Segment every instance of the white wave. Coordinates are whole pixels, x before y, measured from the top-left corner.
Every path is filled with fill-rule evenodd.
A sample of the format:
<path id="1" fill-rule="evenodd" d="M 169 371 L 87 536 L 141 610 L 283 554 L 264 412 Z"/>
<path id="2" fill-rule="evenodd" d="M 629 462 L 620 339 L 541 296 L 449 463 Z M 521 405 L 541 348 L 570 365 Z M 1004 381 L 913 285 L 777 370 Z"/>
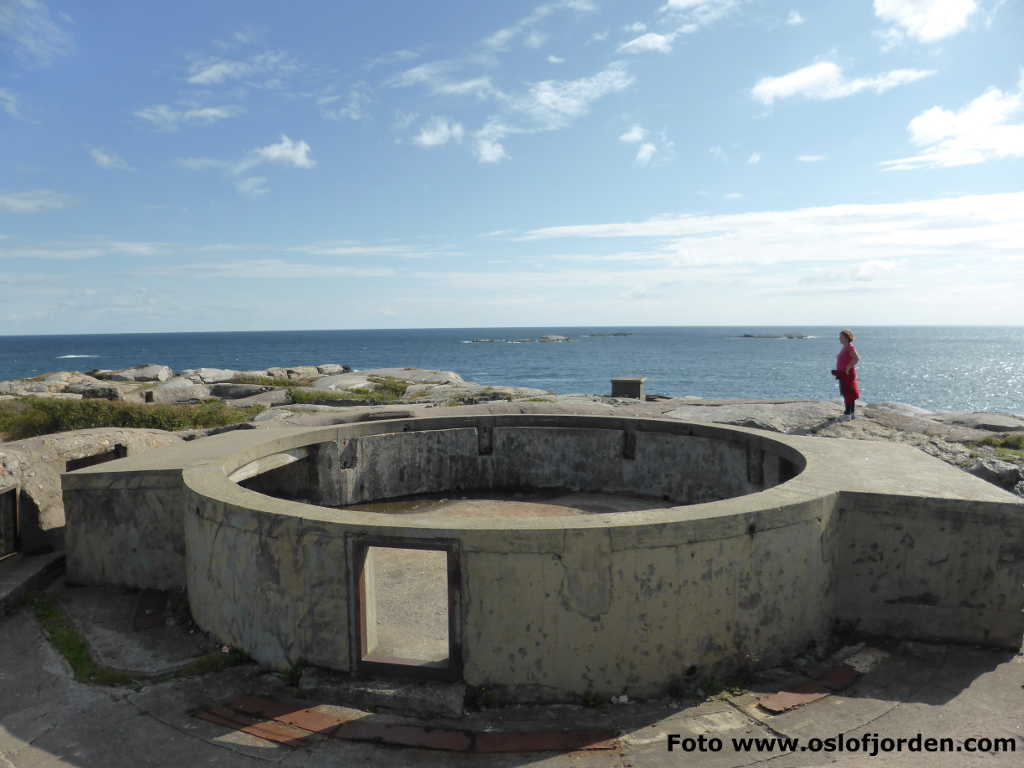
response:
<path id="1" fill-rule="evenodd" d="M 98 358 L 100 355 L 92 354 L 70 354 L 58 356 L 56 359 L 86 358 Z"/>

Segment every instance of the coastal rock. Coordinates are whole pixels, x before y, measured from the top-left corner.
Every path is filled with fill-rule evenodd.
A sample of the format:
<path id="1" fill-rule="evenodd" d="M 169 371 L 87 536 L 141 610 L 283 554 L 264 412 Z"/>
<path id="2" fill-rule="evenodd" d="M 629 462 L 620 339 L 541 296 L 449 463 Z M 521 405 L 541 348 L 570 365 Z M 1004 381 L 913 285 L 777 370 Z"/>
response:
<path id="1" fill-rule="evenodd" d="M 164 382 L 149 392 L 149 401 L 154 403 L 171 404 L 197 402 L 210 397 L 211 391 L 207 385 L 197 383 L 191 379 L 184 376 L 176 376 Z"/>
<path id="2" fill-rule="evenodd" d="M 403 399 L 407 401 L 427 401 L 437 403 L 461 402 L 472 403 L 499 400 L 510 400 L 534 397 L 549 397 L 545 390 L 523 387 L 485 386 L 468 382 L 456 384 L 413 384 L 408 386 Z"/>
<path id="3" fill-rule="evenodd" d="M 544 335 L 539 338 L 538 342 L 566 342 L 570 341 L 570 337 L 559 335 Z"/>
<path id="4" fill-rule="evenodd" d="M 294 366 L 286 369 L 286 374 L 289 379 L 305 379 L 314 378 L 320 375 L 320 373 L 317 366 Z"/>
<path id="5" fill-rule="evenodd" d="M 325 364 L 316 366 L 317 370 L 320 375 L 335 375 L 349 372 L 352 370 L 350 366 L 335 364 Z"/>
<path id="6" fill-rule="evenodd" d="M 701 423 L 717 423 L 750 427 L 785 433 L 805 433 L 828 423 L 843 412 L 838 404 L 824 401 L 736 400 L 699 400 L 687 399 L 664 414 L 668 418 Z"/>
<path id="7" fill-rule="evenodd" d="M 353 389 L 371 389 L 373 384 L 365 373 L 342 373 L 344 374 L 331 375 L 320 378 L 311 384 L 311 388 L 319 390 L 329 390 L 331 391 Z"/>
<path id="8" fill-rule="evenodd" d="M 239 372 L 231 369 L 205 368 L 195 369 L 186 369 L 179 374 L 195 383 L 207 384 L 211 384 L 223 382 L 229 382 L 238 376 Z"/>
<path id="9" fill-rule="evenodd" d="M 1024 431 L 1024 419 L 1010 414 L 981 412 L 963 413 L 952 412 L 935 414 L 934 418 L 938 421 L 991 432 L 1001 432 Z"/>
<path id="10" fill-rule="evenodd" d="M 465 383 L 464 379 L 457 373 L 450 371 L 406 367 L 404 368 L 383 368 L 364 371 L 359 372 L 366 376 L 373 376 L 383 378 L 395 378 L 413 384 L 444 384 Z"/>
<path id="11" fill-rule="evenodd" d="M 273 387 L 261 385 L 230 383 L 217 383 L 210 386 L 210 393 L 215 397 L 231 400 L 248 397 L 272 390 Z"/>
<path id="12" fill-rule="evenodd" d="M 60 479 L 67 461 L 110 451 L 117 444 L 127 445 L 129 455 L 180 442 L 181 438 L 171 433 L 158 430 L 103 428 L 58 433 L 0 444 L 0 488 L 14 485 L 20 487 L 22 548 L 26 553 L 61 547 L 65 522 Z"/>
<path id="13" fill-rule="evenodd" d="M 142 382 L 165 381 L 174 375 L 173 371 L 167 366 L 163 365 L 150 364 L 137 366 L 120 370 L 101 370 L 93 372 L 94 378 L 113 381 L 138 381 Z"/>
<path id="14" fill-rule="evenodd" d="M 1016 487 L 1024 481 L 1024 473 L 1018 465 L 996 459 L 983 458 L 976 461 L 966 471 L 1006 490 L 1015 491 Z"/>
<path id="15" fill-rule="evenodd" d="M 280 378 L 287 379 L 288 377 L 287 369 L 280 367 L 272 367 L 265 370 L 265 375 L 272 378 Z"/>
<path id="16" fill-rule="evenodd" d="M 227 405 L 234 407 L 245 407 L 253 405 L 261 405 L 269 408 L 271 407 L 285 405 L 291 403 L 291 398 L 288 390 L 281 388 L 273 388 L 267 387 L 265 391 L 234 399 L 230 399 L 225 401 Z"/>

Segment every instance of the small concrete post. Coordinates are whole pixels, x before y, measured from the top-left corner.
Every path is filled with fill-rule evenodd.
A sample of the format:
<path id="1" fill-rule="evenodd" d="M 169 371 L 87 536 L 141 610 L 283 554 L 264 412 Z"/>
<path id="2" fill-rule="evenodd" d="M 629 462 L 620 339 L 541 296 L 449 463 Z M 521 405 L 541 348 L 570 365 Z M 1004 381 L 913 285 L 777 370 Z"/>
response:
<path id="1" fill-rule="evenodd" d="M 643 388 L 646 377 L 616 377 L 611 379 L 611 396 L 616 397 L 624 397 L 629 398 L 644 399 Z"/>

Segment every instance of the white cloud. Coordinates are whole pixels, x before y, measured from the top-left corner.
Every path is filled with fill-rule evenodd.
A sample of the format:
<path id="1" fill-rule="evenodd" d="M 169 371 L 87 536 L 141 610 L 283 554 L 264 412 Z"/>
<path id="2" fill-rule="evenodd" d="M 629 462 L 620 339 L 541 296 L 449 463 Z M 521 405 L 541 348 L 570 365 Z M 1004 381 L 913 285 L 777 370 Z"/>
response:
<path id="1" fill-rule="evenodd" d="M 213 158 L 203 157 L 186 157 L 178 160 L 178 164 L 190 170 L 204 170 L 216 168 L 224 168 L 228 167 L 228 163 Z"/>
<path id="2" fill-rule="evenodd" d="M 11 213 L 35 213 L 48 210 L 64 209 L 70 200 L 67 195 L 50 190 L 35 190 L 35 191 L 16 193 L 0 193 L 0 211 Z"/>
<path id="3" fill-rule="evenodd" d="M 385 85 L 395 88 L 410 87 L 420 85 L 425 86 L 433 93 L 443 95 L 473 95 L 479 98 L 485 98 L 501 95 L 488 76 L 458 80 L 451 78 L 449 73 L 456 67 L 452 62 L 438 61 L 417 66 L 404 71 L 386 81 Z"/>
<path id="4" fill-rule="evenodd" d="M 275 85 L 278 78 L 296 71 L 299 67 L 288 55 L 281 51 L 267 51 L 250 57 L 244 60 L 234 60 L 215 57 L 194 59 L 189 63 L 187 82 L 194 85 L 218 85 L 226 81 L 261 76 L 269 76 L 269 80 L 263 84 Z"/>
<path id="5" fill-rule="evenodd" d="M 635 124 L 618 138 L 619 140 L 626 143 L 633 143 L 642 142 L 649 132 L 639 124 Z"/>
<path id="6" fill-rule="evenodd" d="M 825 155 L 809 154 L 802 154 L 797 157 L 797 161 L 804 163 L 815 163 L 820 162 L 825 159 Z"/>
<path id="7" fill-rule="evenodd" d="M 502 142 L 503 138 L 512 132 L 509 127 L 499 121 L 490 121 L 474 135 L 475 142 L 474 148 L 478 161 L 485 164 L 497 163 L 508 158 L 508 154 Z"/>
<path id="8" fill-rule="evenodd" d="M 637 164 L 644 167 L 649 164 L 657 152 L 657 146 L 654 144 L 649 142 L 645 142 L 638 148 L 635 160 Z"/>
<path id="9" fill-rule="evenodd" d="M 938 302 L 949 290 L 950 278 L 940 270 L 961 269 L 993 275 L 992 283 L 1013 286 L 1014 279 L 1024 279 L 1024 225 L 1019 212 L 1024 209 L 1024 192 L 875 204 L 851 204 L 718 215 L 687 214 L 655 217 L 647 220 L 546 227 L 529 231 L 516 239 L 523 241 L 575 241 L 571 261 L 625 264 L 630 271 L 589 270 L 624 285 L 641 274 L 652 280 L 691 280 L 702 273 L 719 277 L 723 284 L 709 298 L 743 295 L 759 304 L 772 282 L 780 293 L 790 291 L 798 280 L 827 264 L 839 265 L 833 270 L 861 281 L 870 280 L 892 287 L 892 298 L 927 298 L 932 289 Z M 630 243 L 623 251 L 608 250 L 618 239 Z M 756 277 L 756 290 L 742 284 L 744 277 Z M 974 314 L 985 315 L 980 303 Z M 929 322 L 940 321 L 937 314 Z"/>
<path id="10" fill-rule="evenodd" d="M 325 278 L 338 277 L 394 277 L 398 272 L 392 268 L 366 268 L 346 266 L 296 263 L 278 259 L 250 259 L 246 260 L 223 262 L 203 262 L 170 266 L 145 270 L 142 274 L 161 275 L 183 275 L 215 279 L 219 278 L 280 279 Z"/>
<path id="11" fill-rule="evenodd" d="M 664 133 L 657 137 L 652 137 L 650 131 L 638 124 L 635 124 L 618 137 L 621 142 L 629 144 L 639 144 L 635 157 L 636 164 L 645 168 L 659 154 L 671 154 L 675 144 L 668 140 Z"/>
<path id="12" fill-rule="evenodd" d="M 625 25 L 623 28 L 624 31 L 631 32 L 637 34 L 647 31 L 647 24 L 640 22 L 636 22 L 631 24 Z"/>
<path id="13" fill-rule="evenodd" d="M 729 200 L 738 200 L 744 198 L 744 194 L 739 192 L 730 192 L 723 195 L 723 198 Z"/>
<path id="14" fill-rule="evenodd" d="M 635 81 L 624 68 L 613 64 L 595 75 L 570 81 L 548 80 L 533 84 L 526 95 L 515 98 L 511 105 L 512 109 L 528 117 L 545 130 L 553 130 L 564 127 L 574 119 L 586 114 L 593 103 L 607 95 L 625 90 Z"/>
<path id="15" fill-rule="evenodd" d="M 882 163 L 884 170 L 908 170 L 920 168 L 939 168 L 981 164 L 990 160 L 1024 157 L 1024 75 L 1022 75 L 1017 92 L 1005 93 L 996 88 L 990 88 L 957 111 L 951 111 L 935 106 L 914 117 L 907 126 L 911 142 L 921 150 L 919 154 Z M 1015 118 L 1019 118 L 1017 123 L 1009 122 Z"/>
<path id="16" fill-rule="evenodd" d="M 13 52 L 16 58 L 28 65 L 47 66 L 59 57 L 71 54 L 74 49 L 74 43 L 67 29 L 68 21 L 66 17 L 55 19 L 51 16 L 46 4 L 40 0 L 8 0 L 0 4 L 0 40 L 10 44 L 0 47 Z"/>
<path id="17" fill-rule="evenodd" d="M 726 162 L 729 160 L 729 157 L 725 150 L 719 145 L 715 145 L 709 148 L 709 153 L 713 155 L 720 160 Z"/>
<path id="18" fill-rule="evenodd" d="M 882 21 L 890 24 L 887 35 L 896 39 L 908 36 L 922 43 L 934 43 L 955 35 L 965 28 L 972 14 L 977 10 L 978 4 L 976 0 L 874 0 L 874 10 L 877 17 Z"/>
<path id="19" fill-rule="evenodd" d="M 499 93 L 489 77 L 484 76 L 460 81 L 438 82 L 433 85 L 434 93 L 446 95 L 474 95 L 482 99 Z"/>
<path id="20" fill-rule="evenodd" d="M 537 30 L 533 30 L 524 38 L 523 43 L 526 47 L 535 49 L 541 47 L 547 40 L 547 36 Z"/>
<path id="21" fill-rule="evenodd" d="M 917 81 L 935 74 L 934 70 L 899 69 L 868 78 L 847 79 L 838 65 L 829 61 L 822 61 L 777 77 L 763 77 L 751 90 L 751 96 L 769 106 L 777 100 L 797 96 L 818 100 L 828 100 L 847 97 L 865 90 L 883 93 L 896 87 Z"/>
<path id="22" fill-rule="evenodd" d="M 254 155 L 263 160 L 273 163 L 308 169 L 314 167 L 316 163 L 311 157 L 311 149 L 309 144 L 302 140 L 294 141 L 282 133 L 279 143 L 271 144 L 254 150 Z"/>
<path id="23" fill-rule="evenodd" d="M 795 10 L 790 10 L 786 20 L 786 24 L 792 26 L 802 25 L 806 21 L 799 12 Z"/>
<path id="24" fill-rule="evenodd" d="M 706 26 L 715 22 L 729 14 L 732 10 L 742 4 L 745 0 L 669 0 L 659 9 L 663 13 L 667 13 L 677 16 L 681 16 L 692 23 L 694 28 L 681 30 L 687 33 L 696 31 L 696 28 Z"/>
<path id="25" fill-rule="evenodd" d="M 413 140 L 417 145 L 424 147 L 431 147 L 444 145 L 450 141 L 461 142 L 464 131 L 463 126 L 459 123 L 440 116 L 433 116 Z"/>
<path id="26" fill-rule="evenodd" d="M 349 88 L 346 96 L 339 95 L 334 93 L 328 93 L 317 98 L 317 104 L 323 117 L 332 120 L 340 120 L 344 119 L 356 121 L 366 118 L 366 107 L 371 101 L 369 86 L 364 83 L 358 83 Z"/>
<path id="27" fill-rule="evenodd" d="M 21 116 L 19 111 L 17 98 L 14 92 L 0 87 L 0 108 L 11 117 L 17 118 Z"/>
<path id="28" fill-rule="evenodd" d="M 747 162 L 748 164 L 753 165 L 759 164 L 762 158 L 761 154 L 757 152 L 754 152 L 749 155 Z"/>
<path id="29" fill-rule="evenodd" d="M 547 62 L 554 64 L 560 64 L 565 62 L 565 59 L 561 57 L 552 54 L 547 56 Z"/>
<path id="30" fill-rule="evenodd" d="M 236 181 L 235 185 L 239 192 L 250 197 L 257 197 L 265 195 L 270 191 L 267 185 L 267 178 L 255 176 L 253 177 L 246 177 Z"/>
<path id="31" fill-rule="evenodd" d="M 500 29 L 482 41 L 484 47 L 493 51 L 501 51 L 506 49 L 514 39 L 520 36 L 524 37 L 524 44 L 530 47 L 537 47 L 540 43 L 533 44 L 537 37 L 531 39 L 531 35 L 541 35 L 534 29 L 537 25 L 557 11 L 564 9 L 580 12 L 591 12 L 595 10 L 594 4 L 588 0 L 558 0 L 536 6 L 529 14 L 510 26 Z"/>
<path id="32" fill-rule="evenodd" d="M 133 114 L 140 119 L 147 121 L 160 130 L 171 131 L 177 130 L 182 124 L 201 125 L 210 124 L 239 116 L 245 111 L 240 107 L 233 106 L 197 107 L 185 109 L 175 109 L 163 103 L 138 110 Z"/>
<path id="33" fill-rule="evenodd" d="M 672 46 L 675 36 L 656 33 L 651 32 L 644 34 L 629 41 L 618 48 L 618 53 L 636 54 L 650 52 L 670 53 L 672 50 Z"/>
<path id="34" fill-rule="evenodd" d="M 90 155 L 93 159 L 97 166 L 107 169 L 124 170 L 131 170 L 131 166 L 121 157 L 117 154 L 111 151 L 98 147 L 94 147 L 89 150 Z"/>

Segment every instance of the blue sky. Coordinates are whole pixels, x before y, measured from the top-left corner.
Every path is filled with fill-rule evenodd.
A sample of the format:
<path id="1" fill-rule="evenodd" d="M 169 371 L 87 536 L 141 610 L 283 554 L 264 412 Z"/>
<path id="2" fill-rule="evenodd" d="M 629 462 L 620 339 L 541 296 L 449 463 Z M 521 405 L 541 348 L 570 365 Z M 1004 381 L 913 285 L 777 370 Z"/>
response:
<path id="1" fill-rule="evenodd" d="M 495 2 L 270 2 L 244 1 L 141 3 L 86 0 L 0 0 L 0 334 L 124 331 L 685 324 L 1020 324 L 1024 249 L 1024 0 L 710 0 Z"/>

